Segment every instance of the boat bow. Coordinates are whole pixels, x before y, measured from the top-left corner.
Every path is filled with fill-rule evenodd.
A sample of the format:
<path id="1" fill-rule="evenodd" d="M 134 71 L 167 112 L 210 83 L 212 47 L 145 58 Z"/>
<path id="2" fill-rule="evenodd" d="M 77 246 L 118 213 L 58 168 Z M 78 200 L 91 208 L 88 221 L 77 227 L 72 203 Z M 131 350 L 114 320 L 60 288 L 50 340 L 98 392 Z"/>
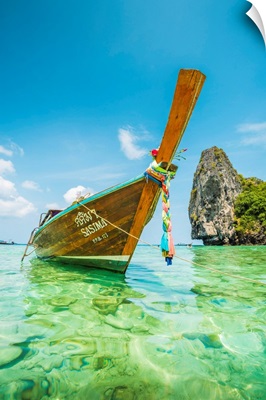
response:
<path id="1" fill-rule="evenodd" d="M 160 187 L 155 180 L 146 179 L 144 175 L 125 183 L 115 186 L 88 198 L 82 200 L 64 210 L 49 210 L 45 217 L 41 219 L 39 226 L 32 233 L 22 259 L 25 257 L 29 245 L 33 245 L 37 256 L 41 258 L 60 262 L 106 269 L 124 273 L 128 266 L 144 227 L 152 216 L 160 195 Z M 205 77 L 200 71 L 182 69 L 179 73 L 171 109 L 165 131 L 155 159 L 158 164 L 163 163 L 165 170 L 169 169 L 203 85 Z"/>

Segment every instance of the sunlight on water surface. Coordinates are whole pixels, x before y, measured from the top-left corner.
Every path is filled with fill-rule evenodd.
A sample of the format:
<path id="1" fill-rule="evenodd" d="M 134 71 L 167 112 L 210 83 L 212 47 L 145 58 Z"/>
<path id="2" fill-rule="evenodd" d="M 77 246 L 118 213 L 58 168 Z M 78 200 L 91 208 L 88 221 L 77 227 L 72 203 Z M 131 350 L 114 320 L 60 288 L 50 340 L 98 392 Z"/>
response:
<path id="1" fill-rule="evenodd" d="M 38 399 L 153 400 L 174 399 L 187 400 L 230 399 L 261 400 L 266 398 L 266 337 L 265 332 L 266 310 L 266 286 L 228 276 L 227 273 L 266 283 L 266 256 L 265 247 L 176 247 L 177 257 L 172 266 L 167 267 L 158 250 L 144 246 L 138 247 L 125 276 L 109 272 L 42 262 L 36 259 L 28 260 L 21 267 L 20 260 L 24 250 L 24 246 L 0 246 L 0 399 Z M 201 266 L 208 266 L 221 270 L 221 275 L 207 270 Z"/>

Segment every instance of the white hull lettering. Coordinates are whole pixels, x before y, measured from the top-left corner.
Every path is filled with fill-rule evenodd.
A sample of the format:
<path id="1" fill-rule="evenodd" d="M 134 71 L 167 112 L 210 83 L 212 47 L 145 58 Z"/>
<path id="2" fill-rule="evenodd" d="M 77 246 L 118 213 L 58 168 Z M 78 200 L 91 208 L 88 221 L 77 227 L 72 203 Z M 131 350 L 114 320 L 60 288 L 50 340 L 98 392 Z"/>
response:
<path id="1" fill-rule="evenodd" d="M 85 238 L 96 232 L 102 229 L 107 226 L 107 222 L 103 219 L 96 221 L 81 229 L 81 231 Z"/>
<path id="2" fill-rule="evenodd" d="M 87 212 L 78 212 L 78 213 L 75 219 L 75 224 L 76 222 L 77 227 L 84 225 L 85 225 L 89 222 L 93 220 L 94 217 L 99 218 L 96 214 L 96 212 L 94 209 Z"/>

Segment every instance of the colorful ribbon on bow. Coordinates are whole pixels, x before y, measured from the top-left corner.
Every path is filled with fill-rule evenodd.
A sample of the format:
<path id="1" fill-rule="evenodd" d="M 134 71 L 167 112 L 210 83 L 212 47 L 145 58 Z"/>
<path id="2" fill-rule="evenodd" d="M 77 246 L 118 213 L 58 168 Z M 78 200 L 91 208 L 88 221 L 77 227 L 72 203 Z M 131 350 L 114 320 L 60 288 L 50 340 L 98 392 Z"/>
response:
<path id="1" fill-rule="evenodd" d="M 162 218 L 163 222 L 162 227 L 164 231 L 161 240 L 161 248 L 162 254 L 165 258 L 167 265 L 172 265 L 172 259 L 175 253 L 174 244 L 172 234 L 172 227 L 170 209 L 169 191 L 170 185 L 170 177 L 166 177 L 165 181 L 162 184 Z"/>
<path id="2" fill-rule="evenodd" d="M 174 178 L 177 168 L 174 164 L 167 166 L 168 164 L 164 162 L 157 164 L 156 159 L 157 154 L 159 149 L 154 149 L 149 153 L 153 157 L 153 161 L 145 172 L 145 176 L 150 179 L 154 180 L 161 186 L 162 190 L 162 206 L 163 234 L 161 240 L 161 248 L 162 254 L 165 258 L 167 265 L 172 265 L 172 259 L 175 253 L 174 243 L 172 235 L 172 225 L 171 221 L 169 193 L 170 184 L 170 180 Z M 188 149 L 183 149 L 177 152 L 174 158 L 180 162 L 180 158 L 185 159 L 181 154 Z"/>
<path id="3" fill-rule="evenodd" d="M 146 172 L 150 179 L 155 179 L 160 185 L 162 189 L 162 220 L 163 234 L 161 240 L 161 248 L 162 254 L 165 258 L 167 265 L 172 265 L 172 259 L 175 253 L 175 251 L 172 234 L 172 227 L 170 209 L 169 192 L 170 184 L 170 180 L 173 179 L 176 173 L 177 167 L 172 164 L 169 168 L 165 169 L 165 163 L 167 167 L 167 163 L 162 162 L 162 163 L 157 164 L 156 157 L 158 153 L 158 149 L 155 149 L 150 152 L 153 158 L 153 161 L 150 165 Z"/>

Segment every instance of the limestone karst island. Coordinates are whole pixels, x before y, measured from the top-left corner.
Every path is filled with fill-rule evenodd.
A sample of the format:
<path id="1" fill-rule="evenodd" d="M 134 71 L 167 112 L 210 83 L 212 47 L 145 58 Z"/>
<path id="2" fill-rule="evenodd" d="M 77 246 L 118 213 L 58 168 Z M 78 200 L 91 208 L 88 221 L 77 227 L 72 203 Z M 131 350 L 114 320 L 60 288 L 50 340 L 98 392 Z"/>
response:
<path id="1" fill-rule="evenodd" d="M 230 161 L 224 151 L 215 146 L 203 151 L 194 176 L 189 205 L 189 217 L 191 225 L 191 235 L 192 239 L 202 239 L 204 245 L 266 245 L 266 182 L 254 177 L 245 178 L 234 169 Z"/>

